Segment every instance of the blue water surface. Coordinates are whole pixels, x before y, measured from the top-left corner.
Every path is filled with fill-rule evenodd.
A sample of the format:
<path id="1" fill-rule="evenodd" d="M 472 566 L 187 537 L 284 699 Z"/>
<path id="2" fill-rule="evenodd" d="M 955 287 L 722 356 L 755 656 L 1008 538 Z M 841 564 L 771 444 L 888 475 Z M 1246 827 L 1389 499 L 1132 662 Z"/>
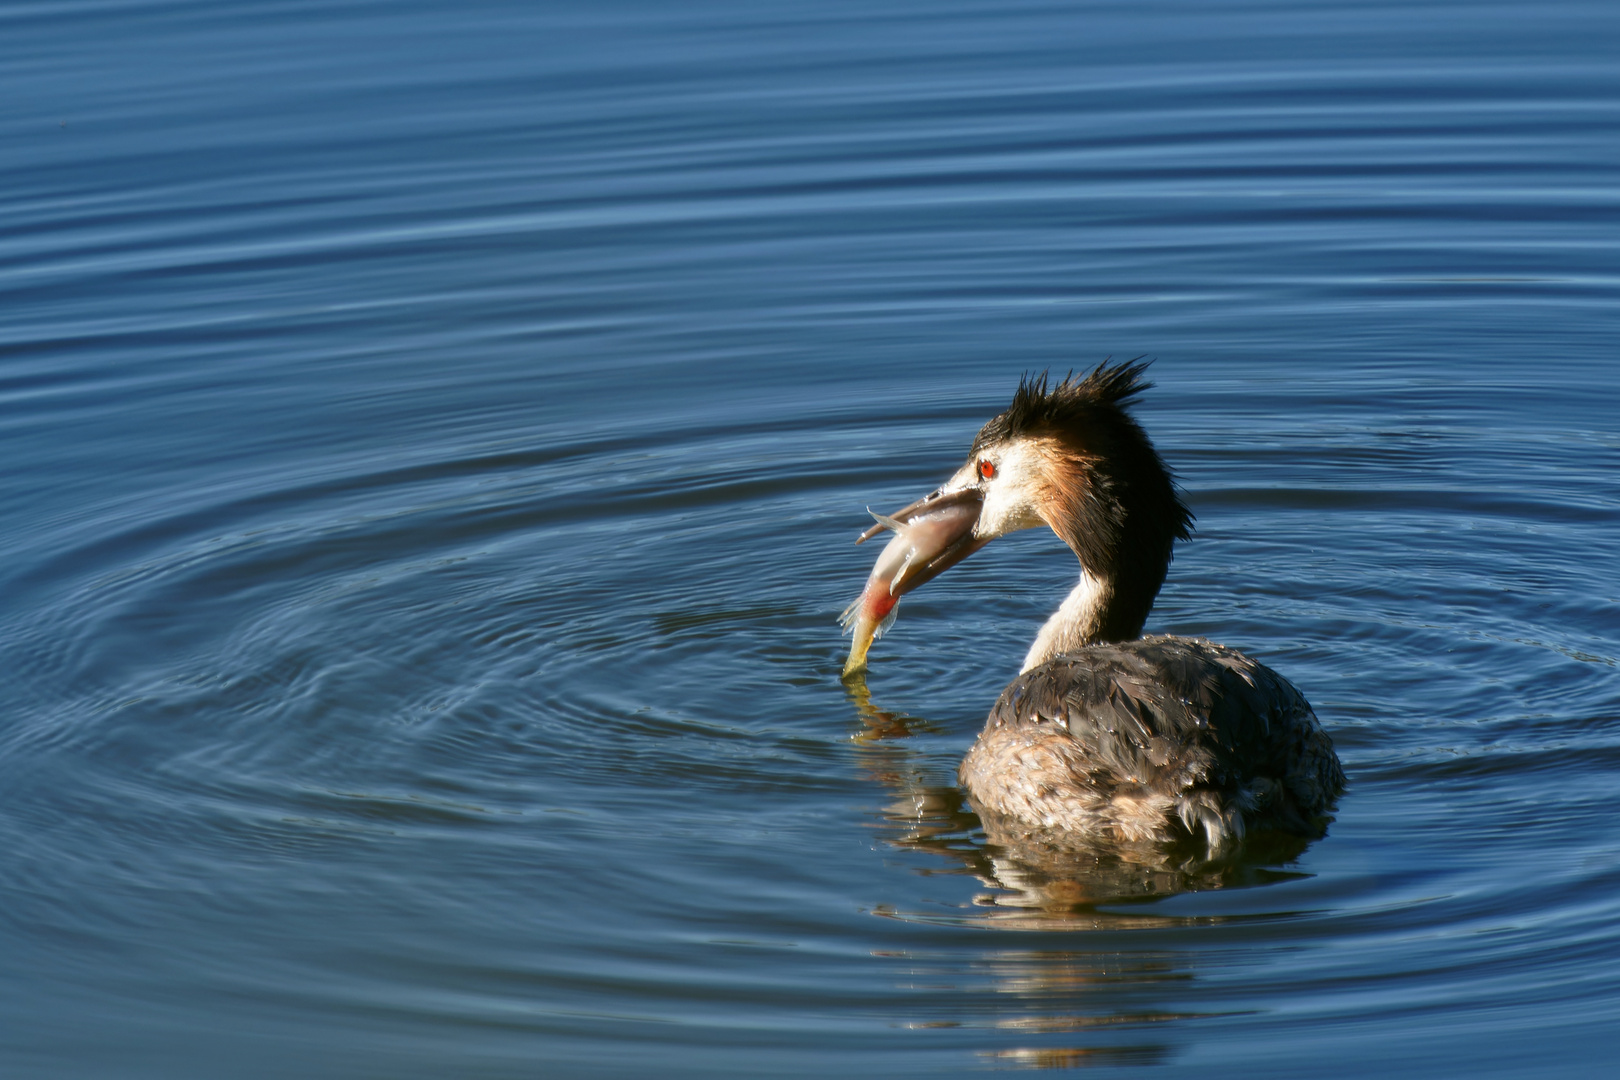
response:
<path id="1" fill-rule="evenodd" d="M 1595 1076 L 1613 1067 L 1620 986 L 1620 8 L 1601 2 L 748 3 L 57 0 L 0 3 L 0 1072 L 9 1077 L 930 1077 L 1009 1068 L 1169 1069 L 1220 1076 Z M 871 567 L 864 506 L 893 510 L 943 480 L 1025 372 L 1083 370 L 1109 356 L 1156 358 L 1139 416 L 1184 484 L 1199 530 L 1180 550 L 1149 627 L 1242 646 L 1300 685 L 1335 741 L 1351 779 L 1326 838 L 1150 894 L 1035 896 L 997 858 L 955 788 L 954 766 L 1076 568 L 1051 534 L 1005 539 L 907 599 L 861 696 L 843 688 L 837 617 Z"/>

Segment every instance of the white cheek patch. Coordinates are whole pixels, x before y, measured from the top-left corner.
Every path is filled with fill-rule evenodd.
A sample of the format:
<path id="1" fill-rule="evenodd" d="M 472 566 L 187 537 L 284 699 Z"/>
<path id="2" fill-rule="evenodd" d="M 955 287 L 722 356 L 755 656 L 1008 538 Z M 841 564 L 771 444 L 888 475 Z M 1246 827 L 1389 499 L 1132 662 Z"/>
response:
<path id="1" fill-rule="evenodd" d="M 996 463 L 996 477 L 985 485 L 985 498 L 975 535 L 982 537 L 992 537 L 1045 524 L 1038 511 L 1037 493 L 1040 489 L 1039 476 L 1045 460 L 1029 444 L 1014 444 L 1005 447 Z"/>

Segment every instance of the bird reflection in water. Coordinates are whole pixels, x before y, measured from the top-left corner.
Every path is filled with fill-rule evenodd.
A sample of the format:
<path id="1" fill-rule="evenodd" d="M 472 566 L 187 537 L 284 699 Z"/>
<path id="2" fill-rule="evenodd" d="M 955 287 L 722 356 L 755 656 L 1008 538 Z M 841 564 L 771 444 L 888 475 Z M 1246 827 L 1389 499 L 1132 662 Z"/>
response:
<path id="1" fill-rule="evenodd" d="M 1198 992 L 1198 951 L 1168 948 L 1132 933 L 1122 940 L 1113 932 L 1221 924 L 1243 917 L 1157 913 L 1151 901 L 1182 893 L 1258 884 L 1308 876 L 1277 869 L 1304 851 L 1307 838 L 1268 831 L 1251 832 L 1240 849 L 1213 859 L 1196 844 L 1170 848 L 1112 843 L 1098 837 L 1068 836 L 1062 845 L 1032 837 L 1012 823 L 980 818 L 958 786 L 942 779 L 912 744 L 914 737 L 946 734 L 943 728 L 927 720 L 876 707 L 863 678 L 844 683 L 858 721 L 853 737 L 863 772 L 889 796 L 876 815 L 885 844 L 927 856 L 921 875 L 968 875 L 986 886 L 969 905 L 944 914 L 877 907 L 874 914 L 901 920 L 1053 934 L 1053 943 L 1071 944 L 1076 931 L 1084 933 L 1076 948 L 897 950 L 882 954 L 903 967 L 902 984 L 926 989 L 927 1016 L 906 1019 L 913 1029 L 980 1029 L 989 1045 L 970 1048 L 983 1064 L 994 1069 L 1067 1069 L 1161 1065 L 1173 1062 L 1180 1039 L 1171 1034 L 1180 1022 L 1227 1014 L 1184 1007 Z"/>

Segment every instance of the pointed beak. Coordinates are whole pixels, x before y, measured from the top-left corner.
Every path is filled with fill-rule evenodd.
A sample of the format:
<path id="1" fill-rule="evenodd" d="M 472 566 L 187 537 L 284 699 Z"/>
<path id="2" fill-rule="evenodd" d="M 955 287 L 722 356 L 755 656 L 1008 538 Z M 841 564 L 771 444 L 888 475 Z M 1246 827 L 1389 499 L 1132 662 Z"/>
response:
<path id="1" fill-rule="evenodd" d="M 857 544 L 888 528 L 895 534 L 879 555 L 861 595 L 843 614 L 842 623 L 852 631 L 853 641 L 842 675 L 846 680 L 866 670 L 866 656 L 873 640 L 891 624 L 899 598 L 980 549 L 989 541 L 972 535 L 982 507 L 982 493 L 972 487 L 949 492 L 939 490 L 890 516 L 873 514 L 879 522 L 859 536 Z"/>

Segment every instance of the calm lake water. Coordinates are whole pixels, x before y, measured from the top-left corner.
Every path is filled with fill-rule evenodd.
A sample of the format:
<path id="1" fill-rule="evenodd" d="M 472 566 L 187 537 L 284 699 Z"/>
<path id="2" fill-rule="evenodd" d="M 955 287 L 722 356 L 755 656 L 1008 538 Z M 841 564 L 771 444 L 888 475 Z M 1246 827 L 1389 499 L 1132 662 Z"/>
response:
<path id="1" fill-rule="evenodd" d="M 9 1077 L 925 1077 L 1043 1067 L 1245 1076 L 1593 1076 L 1613 1067 L 1620 1002 L 1620 10 L 1611 3 L 1044 3 L 594 4 L 73 0 L 0 5 L 0 949 L 0 1071 Z M 1239 645 L 1291 677 L 1313 702 L 1351 777 L 1328 836 L 1298 851 L 1258 850 L 1211 878 L 1054 904 L 1019 887 L 955 792 L 954 766 L 1077 568 L 1050 533 L 1008 538 L 911 597 L 875 654 L 868 701 L 845 692 L 837 617 L 871 567 L 864 506 L 893 510 L 942 480 L 1026 371 L 1085 369 L 1107 356 L 1157 358 L 1141 415 L 1199 515 L 1148 627 Z"/>

